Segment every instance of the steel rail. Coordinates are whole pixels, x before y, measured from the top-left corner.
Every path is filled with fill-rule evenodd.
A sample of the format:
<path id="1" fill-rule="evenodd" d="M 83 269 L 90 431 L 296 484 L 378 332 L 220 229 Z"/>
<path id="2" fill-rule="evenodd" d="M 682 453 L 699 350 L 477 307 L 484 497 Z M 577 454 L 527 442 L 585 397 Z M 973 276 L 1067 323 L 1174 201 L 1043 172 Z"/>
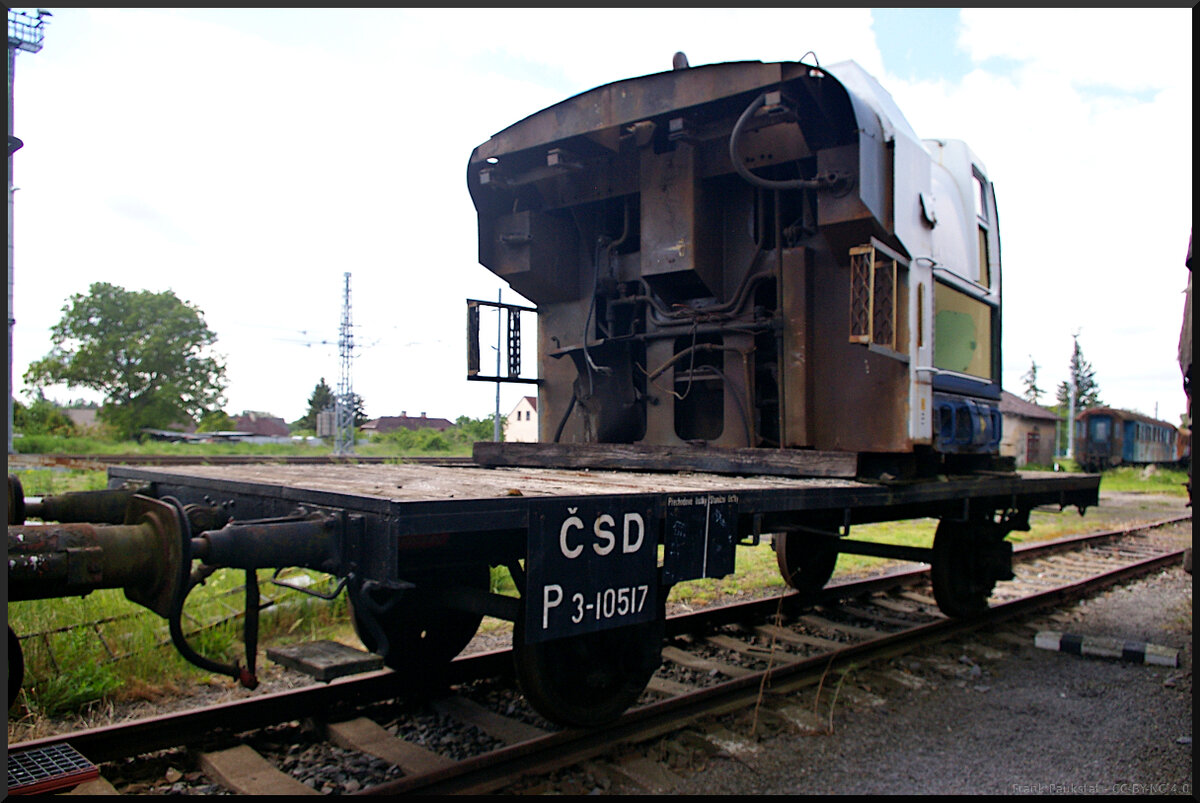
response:
<path id="1" fill-rule="evenodd" d="M 362 705 L 401 696 L 411 691 L 411 686 L 403 686 L 404 676 L 387 668 L 348 678 L 337 679 L 329 683 L 262 695 L 193 711 L 160 715 L 139 720 L 37 739 L 9 745 L 9 751 L 35 749 L 66 741 L 96 763 L 183 745 L 195 745 L 227 735 L 263 727 L 284 721 L 327 715 L 342 706 Z M 500 649 L 457 658 L 437 680 L 448 685 L 484 676 L 501 676 L 512 673 L 510 650 Z"/>
<path id="2" fill-rule="evenodd" d="M 790 591 L 783 595 L 782 603 L 785 611 L 790 607 L 832 602 L 852 596 L 883 591 L 910 584 L 928 574 L 928 564 L 909 564 L 899 565 L 871 577 L 850 579 L 832 582 L 816 593 L 806 597 Z M 1102 542 L 1140 531 L 1162 527 L 1193 518 L 1189 513 L 1117 529 L 1066 536 L 1057 539 L 1014 545 L 1014 558 L 1028 559 L 1074 549 L 1084 544 Z M 780 604 L 780 596 L 708 608 L 703 611 L 704 623 L 729 624 L 745 618 L 768 615 Z M 681 634 L 695 628 L 690 617 L 680 616 L 667 619 L 667 637 Z"/>

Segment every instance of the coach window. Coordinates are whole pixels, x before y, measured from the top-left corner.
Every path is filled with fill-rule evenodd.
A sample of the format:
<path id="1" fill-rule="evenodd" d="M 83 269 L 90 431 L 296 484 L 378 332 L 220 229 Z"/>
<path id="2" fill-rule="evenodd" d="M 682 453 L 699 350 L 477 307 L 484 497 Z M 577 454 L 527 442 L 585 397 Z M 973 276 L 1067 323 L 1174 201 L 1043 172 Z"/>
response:
<path id="1" fill-rule="evenodd" d="M 973 168 L 973 190 L 977 224 L 977 229 L 979 264 L 979 274 L 978 283 L 986 287 L 990 287 L 990 265 L 988 243 L 989 217 L 986 190 L 986 179 L 977 168 Z"/>

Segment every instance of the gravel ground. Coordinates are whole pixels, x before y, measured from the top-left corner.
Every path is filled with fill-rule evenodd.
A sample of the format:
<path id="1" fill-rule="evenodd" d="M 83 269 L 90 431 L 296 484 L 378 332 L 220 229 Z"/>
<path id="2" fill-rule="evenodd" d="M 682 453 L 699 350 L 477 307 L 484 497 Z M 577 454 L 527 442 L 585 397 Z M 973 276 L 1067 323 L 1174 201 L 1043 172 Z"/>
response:
<path id="1" fill-rule="evenodd" d="M 1192 794 L 1192 576 L 1176 566 L 1043 619 L 1009 626 L 985 636 L 950 642 L 850 675 L 847 684 L 866 692 L 835 708 L 832 733 L 798 734 L 791 728 L 757 740 L 741 736 L 722 742 L 724 750 L 708 757 L 704 769 L 684 771 L 674 794 Z M 1037 649 L 1032 645 L 1038 629 L 1147 642 L 1180 649 L 1179 668 L 1139 664 Z M 721 724 L 733 735 L 749 733 L 744 716 Z M 1180 538 L 1191 542 L 1191 522 L 1176 528 Z M 888 682 L 888 678 L 908 677 L 910 686 Z"/>

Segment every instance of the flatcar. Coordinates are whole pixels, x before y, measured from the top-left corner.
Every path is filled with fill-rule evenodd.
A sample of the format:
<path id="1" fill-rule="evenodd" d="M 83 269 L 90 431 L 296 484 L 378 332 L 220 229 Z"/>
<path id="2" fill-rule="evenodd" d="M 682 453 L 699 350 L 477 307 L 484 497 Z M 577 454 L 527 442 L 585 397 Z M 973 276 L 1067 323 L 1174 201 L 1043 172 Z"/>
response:
<path id="1" fill-rule="evenodd" d="M 1082 511 L 1098 502 L 1099 476 L 993 471 L 1000 437 L 1000 244 L 995 193 L 982 162 L 962 141 L 918 139 L 887 93 L 857 65 L 743 62 L 690 68 L 679 54 L 674 70 L 601 86 L 527 117 L 475 148 L 468 164 L 468 188 L 478 213 L 480 262 L 537 305 L 540 443 L 510 446 L 581 447 L 570 459 L 597 460 L 600 446 L 617 455 L 620 471 L 581 471 L 560 465 L 534 471 L 484 467 L 477 443 L 474 466 L 197 467 L 185 470 L 111 467 L 108 489 L 25 502 L 19 483 L 9 478 L 9 600 L 42 599 L 113 587 L 168 620 L 173 644 L 194 665 L 255 685 L 257 569 L 304 566 L 340 578 L 360 640 L 405 682 L 429 682 L 470 641 L 484 615 L 512 621 L 514 670 L 531 704 L 549 720 L 584 728 L 612 720 L 636 700 L 661 662 L 666 600 L 674 584 L 733 573 L 737 546 L 772 542 L 783 578 L 804 596 L 826 585 L 841 552 L 927 562 L 938 606 L 951 617 L 984 611 L 995 583 L 1012 578 L 1011 531 L 1028 529 L 1031 510 L 1049 503 Z M 246 571 L 245 664 L 212 661 L 189 644 L 182 627 L 187 596 L 212 570 Z M 850 538 L 852 525 L 917 518 L 940 520 L 929 548 L 881 544 Z M 478 302 L 468 301 L 468 375 L 479 380 Z M 520 343 L 513 323 L 525 309 L 510 304 L 509 379 L 520 375 Z M 492 593 L 489 567 L 507 567 L 520 597 Z"/>
<path id="2" fill-rule="evenodd" d="M 786 449 L 856 454 L 864 476 L 948 473 L 992 467 L 1001 436 L 1001 255 L 996 195 L 984 162 L 961 140 L 919 138 L 887 92 L 858 65 L 744 62 L 687 67 L 601 86 L 536 113 L 497 133 L 474 150 L 468 165 L 468 187 L 478 213 L 479 261 L 537 306 L 541 442 Z"/>
<path id="3" fill-rule="evenodd" d="M 1119 466 L 1144 466 L 1154 464 L 1173 464 L 1178 461 L 1179 433 L 1177 428 L 1171 424 L 1135 412 L 1108 407 L 1089 408 L 1078 414 L 1076 421 L 1076 460 L 1085 471 L 1098 471 Z"/>

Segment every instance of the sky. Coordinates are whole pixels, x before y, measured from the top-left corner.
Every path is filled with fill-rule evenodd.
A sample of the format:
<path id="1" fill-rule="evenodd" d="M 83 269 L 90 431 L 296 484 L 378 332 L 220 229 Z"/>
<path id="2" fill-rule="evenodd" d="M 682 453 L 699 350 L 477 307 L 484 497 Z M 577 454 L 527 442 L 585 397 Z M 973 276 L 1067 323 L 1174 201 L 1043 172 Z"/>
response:
<path id="1" fill-rule="evenodd" d="M 349 273 L 354 340 L 353 384 L 369 415 L 489 416 L 496 407 L 495 384 L 466 381 L 465 299 L 528 303 L 477 262 L 475 211 L 467 191 L 466 166 L 472 150 L 496 132 L 549 105 L 605 83 L 670 69 L 673 53 L 683 50 L 693 66 L 730 61 L 798 61 L 810 50 L 823 66 L 855 60 L 887 89 L 920 137 L 964 139 L 981 159 L 996 187 L 1002 244 L 1004 388 L 1020 395 L 1032 362 L 1048 404 L 1066 375 L 1076 334 L 1106 403 L 1176 422 L 1187 407 L 1177 361 L 1192 213 L 1192 15 L 1180 9 L 735 9 L 153 10 L 51 8 L 42 51 L 17 54 L 13 125 L 25 146 L 14 155 L 14 387 L 22 400 L 26 367 L 51 349 L 50 333 L 69 297 L 102 280 L 132 290 L 171 291 L 202 310 L 227 366 L 226 412 L 259 411 L 295 420 L 321 378 L 336 388 L 345 272 Z M 500 412 L 506 415 L 532 385 L 502 386 Z M 483 365 L 493 360 L 494 316 L 484 319 Z M 98 396 L 57 385 L 46 394 L 61 401 Z"/>

